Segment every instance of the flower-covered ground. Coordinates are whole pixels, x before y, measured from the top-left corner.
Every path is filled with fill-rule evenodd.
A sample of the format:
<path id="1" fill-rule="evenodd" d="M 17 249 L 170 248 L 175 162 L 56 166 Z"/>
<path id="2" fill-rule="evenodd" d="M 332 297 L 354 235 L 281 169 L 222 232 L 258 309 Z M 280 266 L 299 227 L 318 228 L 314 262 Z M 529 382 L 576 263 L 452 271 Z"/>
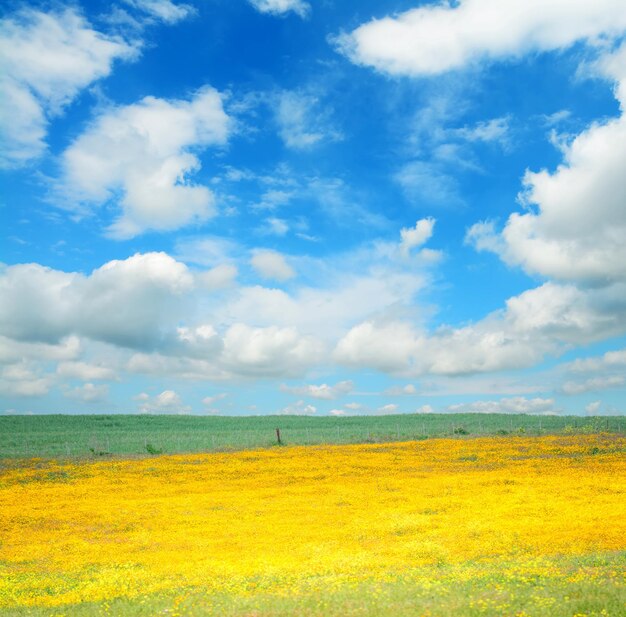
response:
<path id="1" fill-rule="evenodd" d="M 407 615 L 617 616 L 624 613 L 626 597 L 626 437 L 598 434 L 561 436 L 431 440 L 386 444 L 271 448 L 234 453 L 181 455 L 99 461 L 5 461 L 0 476 L 0 614 L 15 615 Z"/>

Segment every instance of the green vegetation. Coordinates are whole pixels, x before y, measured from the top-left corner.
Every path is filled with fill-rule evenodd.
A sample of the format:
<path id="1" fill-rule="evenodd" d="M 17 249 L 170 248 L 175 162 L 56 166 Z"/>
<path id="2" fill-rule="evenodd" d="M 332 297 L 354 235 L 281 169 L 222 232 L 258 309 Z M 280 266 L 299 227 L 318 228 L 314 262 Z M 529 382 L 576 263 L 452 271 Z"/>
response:
<path id="1" fill-rule="evenodd" d="M 114 456 L 230 450 L 276 446 L 276 428 L 280 428 L 282 442 L 286 445 L 304 445 L 326 443 L 361 443 L 423 439 L 435 437 L 469 438 L 486 435 L 522 435 L 589 432 L 620 432 L 626 428 L 626 419 L 619 417 L 541 416 L 493 414 L 416 414 L 376 416 L 330 417 L 289 416 L 215 417 L 156 415 L 54 415 L 0 417 L 0 458 L 49 457 L 65 458 Z"/>

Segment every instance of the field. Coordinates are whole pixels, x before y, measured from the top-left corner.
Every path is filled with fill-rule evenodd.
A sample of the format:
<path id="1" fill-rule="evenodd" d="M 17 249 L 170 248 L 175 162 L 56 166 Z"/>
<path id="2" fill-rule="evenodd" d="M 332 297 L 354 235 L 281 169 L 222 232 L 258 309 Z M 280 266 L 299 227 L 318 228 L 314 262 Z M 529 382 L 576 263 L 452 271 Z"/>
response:
<path id="1" fill-rule="evenodd" d="M 599 432 L 621 433 L 626 427 L 626 420 L 621 417 L 544 416 L 492 414 L 406 414 L 402 415 L 340 417 L 280 416 L 234 417 L 212 417 L 140 415 L 80 415 L 0 416 L 0 458 L 63 457 L 100 457 L 154 453 L 182 453 L 238 450 L 276 445 L 275 429 L 280 428 L 282 441 L 288 445 L 368 443 L 422 439 L 437 437 L 463 437 L 468 436 L 569 434 Z"/>
<path id="2" fill-rule="evenodd" d="M 0 615 L 65 615 L 376 616 L 510 615 L 520 617 L 623 616 L 626 606 L 626 438 L 618 434 L 583 432 L 535 437 L 522 434 L 467 438 L 435 439 L 375 444 L 277 447 L 213 453 L 109 458 L 5 460 L 0 475 Z"/>

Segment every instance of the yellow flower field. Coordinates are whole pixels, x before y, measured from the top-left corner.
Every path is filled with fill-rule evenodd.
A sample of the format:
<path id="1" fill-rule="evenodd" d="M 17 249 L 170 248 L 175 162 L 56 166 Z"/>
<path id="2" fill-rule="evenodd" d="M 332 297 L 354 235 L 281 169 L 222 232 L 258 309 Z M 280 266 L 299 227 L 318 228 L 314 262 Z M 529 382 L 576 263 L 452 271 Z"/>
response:
<path id="1" fill-rule="evenodd" d="M 573 435 L 567 436 L 431 440 L 391 444 L 279 448 L 219 454 L 162 456 L 151 458 L 72 463 L 31 460 L 27 464 L 5 461 L 0 477 L 0 614 L 47 615 L 97 614 L 375 615 L 388 610 L 396 615 L 496 614 L 501 615 L 619 615 L 623 609 L 626 530 L 626 438 L 613 435 Z"/>

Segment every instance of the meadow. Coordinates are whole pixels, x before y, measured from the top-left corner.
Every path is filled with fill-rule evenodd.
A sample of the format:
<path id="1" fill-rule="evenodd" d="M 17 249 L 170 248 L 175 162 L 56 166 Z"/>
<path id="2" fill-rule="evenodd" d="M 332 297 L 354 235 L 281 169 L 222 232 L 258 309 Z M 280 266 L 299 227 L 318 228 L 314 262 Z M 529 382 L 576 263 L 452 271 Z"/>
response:
<path id="1" fill-rule="evenodd" d="M 277 444 L 275 429 L 280 428 L 282 442 L 287 445 L 370 443 L 448 437 L 468 437 L 498 435 L 534 435 L 603 432 L 619 433 L 626 429 L 626 419 L 619 417 L 542 416 L 501 414 L 399 414 L 382 416 L 324 417 L 300 416 L 272 416 L 222 417 L 159 415 L 70 415 L 52 414 L 33 416 L 0 416 L 0 458 L 63 457 L 99 457 L 148 454 L 223 451 L 268 447 Z"/>
<path id="2" fill-rule="evenodd" d="M 519 617 L 616 617 L 624 614 L 626 603 L 626 438 L 618 434 L 584 432 L 536 437 L 521 434 L 459 439 L 442 438 L 379 444 L 293 446 L 211 453 L 86 459 L 5 459 L 0 474 L 0 615 L 68 615 L 375 616 L 509 615 Z"/>

